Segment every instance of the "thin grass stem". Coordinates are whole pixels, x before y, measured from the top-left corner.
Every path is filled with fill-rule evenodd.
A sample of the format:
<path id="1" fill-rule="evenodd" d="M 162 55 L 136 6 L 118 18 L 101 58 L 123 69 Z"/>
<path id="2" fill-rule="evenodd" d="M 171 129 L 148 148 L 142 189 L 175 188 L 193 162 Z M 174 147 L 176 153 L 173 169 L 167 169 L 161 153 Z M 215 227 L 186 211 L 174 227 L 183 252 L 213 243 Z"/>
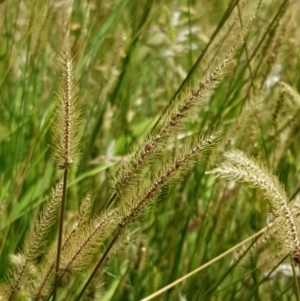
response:
<path id="1" fill-rule="evenodd" d="M 296 270 L 295 262 L 293 258 L 292 259 L 292 255 L 290 255 L 291 265 L 293 273 L 294 287 L 294 289 L 297 301 L 300 301 L 300 293 L 298 280 Z"/>
<path id="2" fill-rule="evenodd" d="M 168 285 L 154 293 L 145 298 L 141 299 L 141 301 L 147 301 L 151 300 L 165 292 L 174 287 L 178 284 L 182 282 L 201 271 L 211 265 L 218 261 L 240 247 L 247 242 L 260 235 L 264 233 L 268 227 L 266 227 L 254 234 L 250 237 L 241 242 L 210 261 L 191 272 L 180 278 Z"/>
<path id="3" fill-rule="evenodd" d="M 83 295 L 85 291 L 88 287 L 90 283 L 106 259 L 115 243 L 120 235 L 123 231 L 124 228 L 123 227 L 119 227 L 119 228 L 113 239 L 107 248 L 105 252 L 100 259 L 89 278 L 85 284 L 77 298 L 76 297 L 75 301 L 79 301 Z"/>
<path id="4" fill-rule="evenodd" d="M 52 301 L 55 301 L 57 296 L 57 290 L 59 283 L 59 277 L 60 261 L 61 251 L 62 241 L 63 231 L 64 221 L 65 209 L 66 197 L 67 187 L 68 171 L 68 167 L 65 167 L 64 171 L 63 188 L 62 200 L 61 204 L 60 217 L 59 232 L 57 248 L 56 268 L 55 275 L 55 280 L 54 284 L 53 297 Z"/>

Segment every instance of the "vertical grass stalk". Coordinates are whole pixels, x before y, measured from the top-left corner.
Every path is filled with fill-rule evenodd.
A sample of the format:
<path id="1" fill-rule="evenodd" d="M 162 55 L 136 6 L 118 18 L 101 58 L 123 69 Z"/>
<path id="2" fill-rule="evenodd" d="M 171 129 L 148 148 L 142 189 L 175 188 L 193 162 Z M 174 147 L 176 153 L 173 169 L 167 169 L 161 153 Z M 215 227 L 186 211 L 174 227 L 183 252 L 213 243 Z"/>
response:
<path id="1" fill-rule="evenodd" d="M 59 279 L 60 258 L 61 252 L 62 241 L 63 231 L 63 227 L 65 211 L 66 202 L 67 184 L 68 172 L 68 168 L 65 168 L 64 172 L 63 183 L 63 191 L 61 205 L 60 211 L 59 226 L 59 231 L 57 249 L 56 267 L 55 274 L 55 281 L 54 285 L 53 298 L 52 300 L 54 301 L 56 300 L 56 296 Z"/>
<path id="2" fill-rule="evenodd" d="M 293 255 L 290 255 L 291 265 L 293 273 L 294 287 L 296 297 L 297 301 L 300 301 L 300 293 L 298 279 L 296 269 L 295 262 L 292 256 Z"/>
<path id="3" fill-rule="evenodd" d="M 53 301 L 55 301 L 59 283 L 60 260 L 63 235 L 64 221 L 64 214 L 66 205 L 67 195 L 68 167 L 78 158 L 78 149 L 80 137 L 78 133 L 80 113 L 79 112 L 77 102 L 78 96 L 77 87 L 74 83 L 73 65 L 69 55 L 65 50 L 60 60 L 62 68 L 62 83 L 57 97 L 58 99 L 58 103 L 54 119 L 53 130 L 52 129 L 54 143 L 53 144 L 55 159 L 59 168 L 60 169 L 64 170 L 63 185 L 63 191 L 61 205 L 59 227 L 56 262 L 56 267 L 54 288 L 53 295 Z"/>

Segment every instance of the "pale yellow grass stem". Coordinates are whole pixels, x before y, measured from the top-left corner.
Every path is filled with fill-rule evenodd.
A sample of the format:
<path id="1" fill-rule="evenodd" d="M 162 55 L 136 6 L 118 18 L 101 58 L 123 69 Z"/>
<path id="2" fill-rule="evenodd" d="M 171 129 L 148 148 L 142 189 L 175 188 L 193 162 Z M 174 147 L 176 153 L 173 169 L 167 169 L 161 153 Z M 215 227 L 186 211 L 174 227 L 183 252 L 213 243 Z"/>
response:
<path id="1" fill-rule="evenodd" d="M 256 237 L 264 233 L 269 227 L 266 227 L 261 230 L 250 237 L 241 242 L 225 252 L 203 265 L 199 267 L 193 271 L 180 278 L 156 292 L 141 300 L 139 301 L 147 301 L 151 300 L 165 292 L 171 288 L 182 282 L 197 273 L 211 265 L 231 253 L 244 244 Z"/>

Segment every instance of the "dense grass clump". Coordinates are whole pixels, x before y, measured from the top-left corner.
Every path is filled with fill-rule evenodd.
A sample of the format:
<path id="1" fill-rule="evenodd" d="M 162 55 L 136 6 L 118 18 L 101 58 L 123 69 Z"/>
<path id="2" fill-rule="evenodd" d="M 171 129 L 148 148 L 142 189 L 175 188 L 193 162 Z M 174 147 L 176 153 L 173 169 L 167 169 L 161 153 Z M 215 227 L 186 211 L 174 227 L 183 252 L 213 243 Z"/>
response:
<path id="1" fill-rule="evenodd" d="M 122 1 L 34 1 L 1 1 L 0 92 L 1 105 L 0 116 L 0 300 L 68 300 L 205 300 L 300 300 L 300 292 L 298 283 L 300 259 L 299 226 L 299 133 L 300 96 L 299 3 L 295 1 L 156 1 L 152 0 Z"/>

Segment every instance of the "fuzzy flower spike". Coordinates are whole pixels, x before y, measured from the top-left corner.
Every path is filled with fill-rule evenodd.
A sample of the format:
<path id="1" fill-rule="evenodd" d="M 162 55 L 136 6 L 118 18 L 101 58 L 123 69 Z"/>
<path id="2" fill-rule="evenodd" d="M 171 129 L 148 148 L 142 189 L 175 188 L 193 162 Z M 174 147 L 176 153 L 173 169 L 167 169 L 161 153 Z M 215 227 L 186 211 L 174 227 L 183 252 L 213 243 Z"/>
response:
<path id="1" fill-rule="evenodd" d="M 79 154 L 78 150 L 80 138 L 78 129 L 79 127 L 80 113 L 78 107 L 78 87 L 74 82 L 73 63 L 68 53 L 64 51 L 60 61 L 62 72 L 62 81 L 60 89 L 57 96 L 58 101 L 52 130 L 55 159 L 60 169 L 65 169 L 74 162 L 78 158 Z"/>
<path id="2" fill-rule="evenodd" d="M 270 205 L 274 218 L 274 224 L 276 231 L 276 237 L 280 244 L 281 250 L 283 254 L 290 254 L 295 262 L 299 264 L 300 262 L 300 245 L 295 224 L 289 207 L 288 206 L 288 199 L 285 191 L 283 187 L 276 176 L 272 175 L 267 169 L 243 152 L 238 150 L 232 150 L 224 153 L 225 161 L 219 166 L 208 173 L 214 173 L 220 177 L 241 182 L 246 182 L 251 186 L 260 189 Z"/>

